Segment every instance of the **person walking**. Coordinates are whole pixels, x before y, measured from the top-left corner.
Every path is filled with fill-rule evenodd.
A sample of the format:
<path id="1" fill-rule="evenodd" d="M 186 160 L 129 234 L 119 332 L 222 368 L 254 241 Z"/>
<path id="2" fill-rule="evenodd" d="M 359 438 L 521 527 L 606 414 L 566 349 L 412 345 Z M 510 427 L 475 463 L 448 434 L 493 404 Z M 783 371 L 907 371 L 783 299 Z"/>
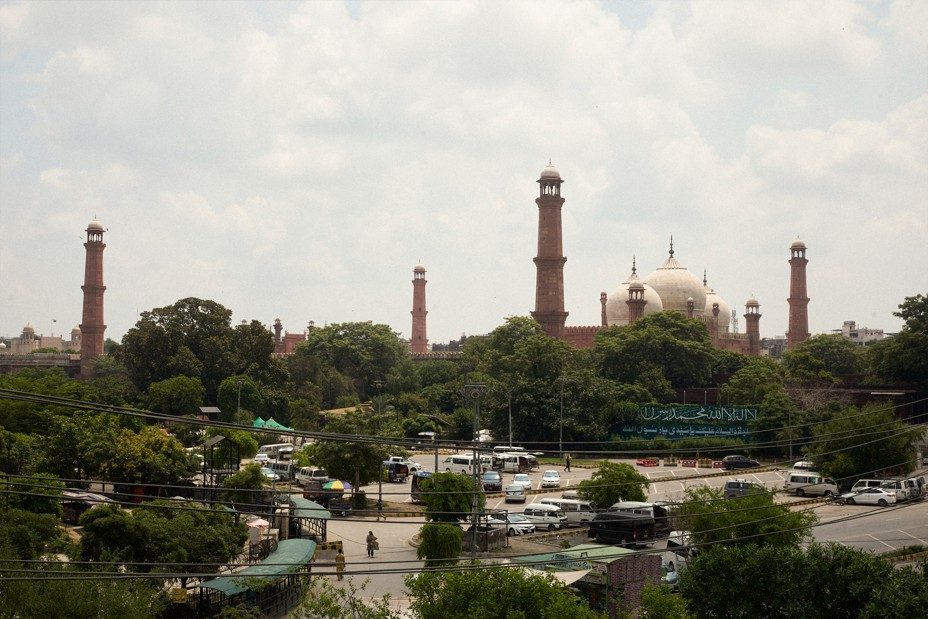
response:
<path id="1" fill-rule="evenodd" d="M 569 453 L 565 455 L 565 472 L 570 472 L 571 470 L 570 466 L 571 464 L 571 457 Z"/>
<path id="2" fill-rule="evenodd" d="M 378 539 L 371 530 L 369 532 L 366 538 L 367 548 L 367 553 L 369 557 L 374 557 L 374 551 L 379 548 Z"/>
<path id="3" fill-rule="evenodd" d="M 337 575 L 337 580 L 340 581 L 343 579 L 343 573 L 345 569 L 346 560 L 344 555 L 341 549 L 339 549 L 335 557 L 335 564 Z"/>

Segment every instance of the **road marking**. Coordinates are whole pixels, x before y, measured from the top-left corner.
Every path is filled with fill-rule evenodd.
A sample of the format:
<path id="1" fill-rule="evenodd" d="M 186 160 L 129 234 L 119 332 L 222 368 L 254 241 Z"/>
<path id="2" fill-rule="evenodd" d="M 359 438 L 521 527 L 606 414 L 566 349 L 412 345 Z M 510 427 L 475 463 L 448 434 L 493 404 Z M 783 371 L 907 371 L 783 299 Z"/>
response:
<path id="1" fill-rule="evenodd" d="M 926 541 L 911 534 L 906 531 L 902 530 L 898 530 L 898 532 L 902 533 L 909 536 L 918 541 L 922 544 L 924 545 L 928 545 L 928 541 Z"/>
<path id="2" fill-rule="evenodd" d="M 870 534 L 866 535 L 875 541 L 876 541 L 886 546 L 892 550 L 895 550 L 895 547 L 877 538 Z"/>

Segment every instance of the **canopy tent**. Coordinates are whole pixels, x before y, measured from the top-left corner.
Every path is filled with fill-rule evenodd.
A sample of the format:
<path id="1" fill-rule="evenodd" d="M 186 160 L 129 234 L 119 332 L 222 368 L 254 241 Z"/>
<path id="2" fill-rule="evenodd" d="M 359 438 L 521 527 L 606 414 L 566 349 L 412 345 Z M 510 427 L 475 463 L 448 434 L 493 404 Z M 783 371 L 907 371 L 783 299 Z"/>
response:
<path id="1" fill-rule="evenodd" d="M 259 417 L 257 417 L 254 421 L 252 425 L 252 427 L 257 428 L 262 428 L 266 427 L 267 422 L 263 419 Z"/>
<path id="2" fill-rule="evenodd" d="M 283 431 L 291 431 L 292 428 L 282 425 L 272 418 L 265 421 L 263 427 L 267 429 Z"/>

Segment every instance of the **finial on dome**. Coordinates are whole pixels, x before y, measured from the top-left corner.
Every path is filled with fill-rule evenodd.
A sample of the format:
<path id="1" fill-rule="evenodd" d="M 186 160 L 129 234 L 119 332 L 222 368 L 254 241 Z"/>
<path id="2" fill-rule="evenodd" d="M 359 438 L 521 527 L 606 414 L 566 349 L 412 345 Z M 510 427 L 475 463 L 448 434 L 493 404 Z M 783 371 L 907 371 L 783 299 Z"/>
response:
<path id="1" fill-rule="evenodd" d="M 633 275 L 636 274 L 636 257 L 637 256 L 633 255 L 633 260 L 632 273 Z"/>
<path id="2" fill-rule="evenodd" d="M 704 287 L 707 287 L 707 281 L 706 270 L 704 267 L 704 271 L 703 282 Z"/>
<path id="3" fill-rule="evenodd" d="M 673 244 L 673 237 L 671 234 L 670 239 L 670 244 L 669 255 L 672 257 L 674 253 Z"/>

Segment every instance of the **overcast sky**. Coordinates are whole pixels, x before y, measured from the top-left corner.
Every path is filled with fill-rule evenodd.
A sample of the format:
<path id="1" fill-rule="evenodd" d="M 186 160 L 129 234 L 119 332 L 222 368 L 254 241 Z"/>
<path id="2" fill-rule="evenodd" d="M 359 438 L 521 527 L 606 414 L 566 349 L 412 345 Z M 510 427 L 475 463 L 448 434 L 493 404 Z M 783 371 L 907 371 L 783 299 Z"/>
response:
<path id="1" fill-rule="evenodd" d="M 761 302 L 761 335 L 783 335 L 788 323 L 789 245 L 798 235 L 807 245 L 810 331 L 838 330 L 845 319 L 893 332 L 902 324 L 891 314 L 905 297 L 928 289 L 928 2 L 714 2 L 168 3 L 11 2 L 0 4 L 0 335 L 16 336 L 28 322 L 41 334 L 66 332 L 81 320 L 85 227 L 96 216 L 105 226 L 106 336 L 119 340 L 143 312 L 191 296 L 214 300 L 233 310 L 233 321 L 281 319 L 286 331 L 301 332 L 309 323 L 373 320 L 410 336 L 413 266 L 427 266 L 428 335 L 432 343 L 490 331 L 511 315 L 527 315 L 534 305 L 538 175 L 550 158 L 562 174 L 567 325 L 599 324 L 601 290 L 611 294 L 628 276 L 633 254 L 644 276 L 664 262 L 671 233 L 678 259 L 741 313 L 752 293 Z"/>

